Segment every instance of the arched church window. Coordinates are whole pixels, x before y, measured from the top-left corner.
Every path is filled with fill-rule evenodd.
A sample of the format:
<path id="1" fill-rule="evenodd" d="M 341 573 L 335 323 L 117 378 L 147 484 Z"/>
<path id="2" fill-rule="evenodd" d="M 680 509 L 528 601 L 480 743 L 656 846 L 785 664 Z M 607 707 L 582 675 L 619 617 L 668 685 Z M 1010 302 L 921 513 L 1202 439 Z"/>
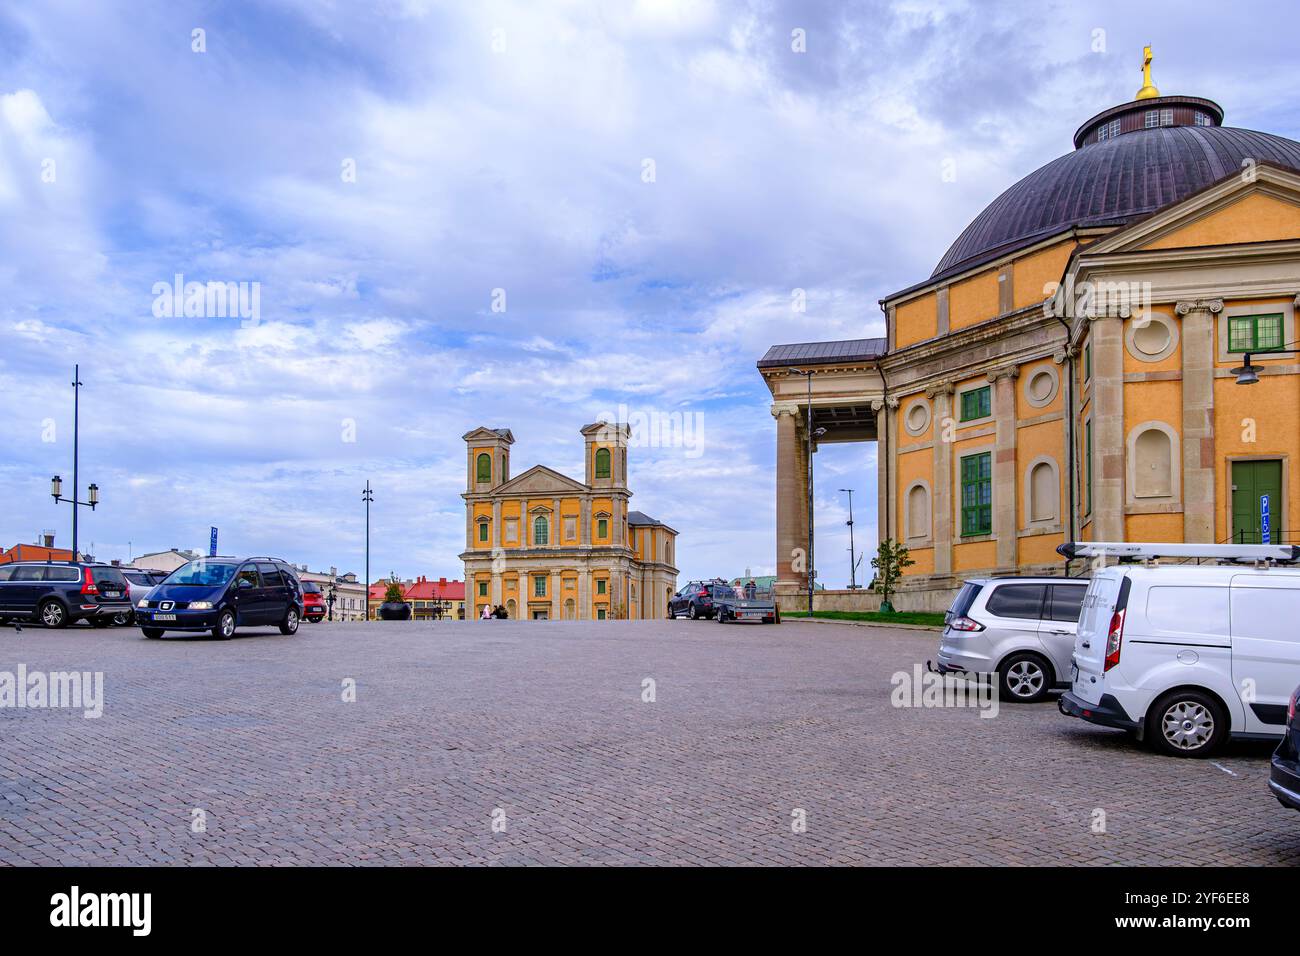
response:
<path id="1" fill-rule="evenodd" d="M 544 545 L 549 543 L 549 525 L 546 516 L 539 515 L 534 519 L 533 540 L 533 545 Z"/>
<path id="2" fill-rule="evenodd" d="M 609 478 L 611 474 L 611 457 L 609 449 L 605 448 L 599 448 L 595 454 L 595 478 Z"/>
<path id="3" fill-rule="evenodd" d="M 491 479 L 491 458 L 489 454 L 485 453 L 481 453 L 477 456 L 476 463 L 476 482 L 483 483 L 490 483 Z"/>

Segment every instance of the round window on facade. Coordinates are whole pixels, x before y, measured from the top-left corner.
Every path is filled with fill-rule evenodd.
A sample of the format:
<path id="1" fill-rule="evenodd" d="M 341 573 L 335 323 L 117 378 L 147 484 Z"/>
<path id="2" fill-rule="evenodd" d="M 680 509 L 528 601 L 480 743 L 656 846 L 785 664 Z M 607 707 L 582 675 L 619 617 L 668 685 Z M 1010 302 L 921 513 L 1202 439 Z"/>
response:
<path id="1" fill-rule="evenodd" d="M 1171 355 L 1177 346 L 1177 327 L 1169 317 L 1160 313 L 1146 313 L 1135 316 L 1128 324 L 1125 337 L 1127 350 L 1134 358 L 1146 362 L 1157 362 Z"/>
<path id="2" fill-rule="evenodd" d="M 1059 387 L 1059 376 L 1055 366 L 1043 366 L 1029 372 L 1024 378 L 1024 395 L 1027 402 L 1033 407 L 1043 407 L 1051 403 L 1056 397 Z"/>
<path id="3" fill-rule="evenodd" d="M 921 398 L 910 404 L 904 415 L 904 427 L 909 435 L 918 436 L 924 434 L 931 424 L 931 408 L 928 400 Z"/>

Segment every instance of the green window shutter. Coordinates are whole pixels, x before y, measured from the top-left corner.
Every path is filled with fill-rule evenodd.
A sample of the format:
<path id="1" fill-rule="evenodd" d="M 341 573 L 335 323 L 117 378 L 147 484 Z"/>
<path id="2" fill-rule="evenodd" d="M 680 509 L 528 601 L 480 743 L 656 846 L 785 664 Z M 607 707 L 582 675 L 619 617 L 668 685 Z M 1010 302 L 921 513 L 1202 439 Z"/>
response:
<path id="1" fill-rule="evenodd" d="M 543 516 L 538 516 L 534 522 L 533 544 L 538 545 L 548 544 L 549 540 L 549 529 L 547 519 Z"/>
<path id="2" fill-rule="evenodd" d="M 1250 317 L 1231 317 L 1229 321 L 1229 351 L 1238 352 L 1244 352 L 1250 350 L 1253 346 L 1253 329 Z"/>
<path id="3" fill-rule="evenodd" d="M 597 583 L 597 594 L 606 594 L 606 579 L 598 579 L 596 583 Z"/>
<path id="4" fill-rule="evenodd" d="M 611 454 L 608 448 L 599 448 L 595 454 L 595 478 L 609 478 L 611 474 Z"/>
<path id="5" fill-rule="evenodd" d="M 1282 315 L 1265 315 L 1256 317 L 1255 325 L 1256 333 L 1256 348 L 1261 351 L 1280 349 L 1283 345 Z"/>
<path id="6" fill-rule="evenodd" d="M 988 417 L 991 413 L 991 386 L 985 386 L 980 388 L 970 390 L 962 393 L 961 398 L 961 421 L 968 421 Z"/>
<path id="7" fill-rule="evenodd" d="M 1091 357 L 1091 346 L 1090 343 L 1084 346 L 1084 382 L 1090 380 L 1092 374 Z"/>
<path id="8" fill-rule="evenodd" d="M 491 481 L 491 457 L 486 453 L 482 453 L 477 456 L 476 463 L 476 481 L 480 483 L 487 483 Z"/>
<path id="9" fill-rule="evenodd" d="M 479 582 L 478 586 L 478 590 L 479 596 L 487 596 L 488 590 L 488 582 Z"/>
<path id="10" fill-rule="evenodd" d="M 608 533 L 608 519 L 602 518 L 598 519 L 597 528 L 597 536 L 600 538 L 605 538 Z"/>
<path id="11" fill-rule="evenodd" d="M 991 453 L 985 453 L 962 457 L 960 465 L 961 487 L 961 535 L 966 536 L 991 533 L 992 476 L 991 465 Z"/>
<path id="12" fill-rule="evenodd" d="M 479 535 L 478 540 L 481 542 L 487 542 L 489 539 L 489 523 L 485 521 L 481 521 L 478 525 L 479 531 Z"/>
<path id="13" fill-rule="evenodd" d="M 1263 352 L 1281 349 L 1284 345 L 1283 323 L 1281 314 L 1230 316 L 1228 323 L 1228 352 Z"/>

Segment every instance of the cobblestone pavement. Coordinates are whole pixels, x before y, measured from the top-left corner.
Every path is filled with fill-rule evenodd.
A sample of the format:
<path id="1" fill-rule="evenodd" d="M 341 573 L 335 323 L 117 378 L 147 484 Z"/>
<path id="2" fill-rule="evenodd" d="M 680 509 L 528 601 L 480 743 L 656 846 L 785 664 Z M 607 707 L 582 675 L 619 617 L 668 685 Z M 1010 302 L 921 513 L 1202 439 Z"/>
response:
<path id="1" fill-rule="evenodd" d="M 0 630 L 0 670 L 102 670 L 107 704 L 99 720 L 68 710 L 0 709 L 0 864 L 395 864 L 399 863 L 608 864 L 1300 864 L 1300 816 L 1279 806 L 1266 789 L 1268 745 L 1236 745 L 1215 762 L 1162 758 L 1131 744 L 1125 735 L 1061 716 L 1054 705 L 1004 706 L 993 720 L 972 710 L 892 708 L 890 676 L 934 654 L 935 633 L 794 623 L 772 626 L 677 622 L 496 622 L 308 624 L 294 638 L 258 629 L 226 642 L 178 636 L 150 642 L 133 629 Z M 347 678 L 356 680 L 356 702 L 342 700 Z M 806 811 L 806 832 L 792 832 L 797 810 Z M 1105 811 L 1105 833 L 1092 832 L 1097 809 Z M 646 678 L 654 680 L 655 701 L 642 702 Z M 191 831 L 199 810 L 207 831 Z"/>

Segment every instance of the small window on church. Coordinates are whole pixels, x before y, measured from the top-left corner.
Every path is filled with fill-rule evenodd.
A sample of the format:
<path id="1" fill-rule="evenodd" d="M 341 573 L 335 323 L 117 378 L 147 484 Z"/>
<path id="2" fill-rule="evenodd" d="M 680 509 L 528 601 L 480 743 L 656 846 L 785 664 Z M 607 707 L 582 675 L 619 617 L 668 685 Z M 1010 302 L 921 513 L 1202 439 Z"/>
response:
<path id="1" fill-rule="evenodd" d="M 544 545 L 549 543 L 549 531 L 548 522 L 545 516 L 538 516 L 534 522 L 533 545 Z"/>
<path id="2" fill-rule="evenodd" d="M 476 463 L 476 482 L 483 483 L 490 483 L 491 479 L 491 457 L 486 453 L 482 453 L 477 456 Z"/>
<path id="3" fill-rule="evenodd" d="M 609 449 L 605 448 L 599 448 L 595 454 L 595 478 L 609 478 L 611 474 L 611 457 Z"/>
<path id="4" fill-rule="evenodd" d="M 489 522 L 485 521 L 480 521 L 478 524 L 478 540 L 481 542 L 487 542 L 489 539 Z"/>
<path id="5" fill-rule="evenodd" d="M 597 537 L 602 539 L 608 536 L 608 520 L 604 518 L 599 518 L 597 524 Z"/>
<path id="6" fill-rule="evenodd" d="M 1145 128 L 1152 128 L 1160 126 L 1160 110 L 1150 110 L 1145 113 L 1144 120 L 1144 124 Z"/>

